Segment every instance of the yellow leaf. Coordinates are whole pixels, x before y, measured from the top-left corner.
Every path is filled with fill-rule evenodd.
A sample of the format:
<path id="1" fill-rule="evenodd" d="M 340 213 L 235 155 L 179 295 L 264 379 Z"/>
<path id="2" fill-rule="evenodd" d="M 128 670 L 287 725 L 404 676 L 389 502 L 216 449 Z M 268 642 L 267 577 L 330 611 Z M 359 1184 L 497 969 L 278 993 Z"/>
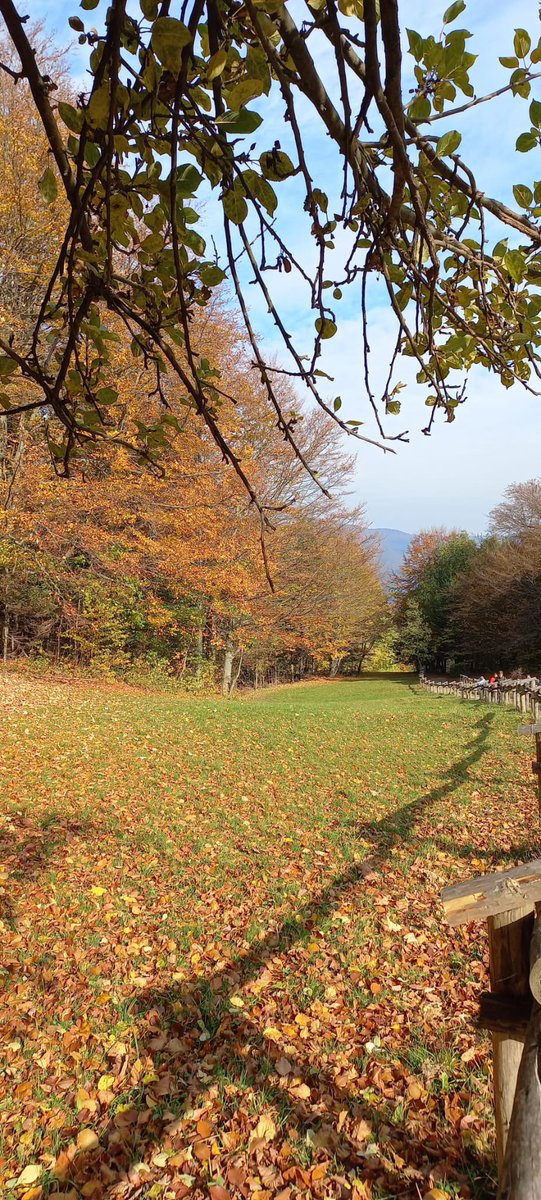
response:
<path id="1" fill-rule="evenodd" d="M 114 1076 L 110 1074 L 105 1074 L 100 1077 L 98 1084 L 98 1092 L 102 1092 L 110 1090 L 114 1082 Z"/>
<path id="2" fill-rule="evenodd" d="M 100 897 L 106 893 L 107 889 L 101 886 L 92 886 L 90 891 L 93 896 Z"/>
<path id="3" fill-rule="evenodd" d="M 231 997 L 229 1003 L 234 1007 L 239 1009 L 244 1007 L 244 1001 L 241 996 L 236 995 L 236 996 Z"/>
<path id="4" fill-rule="evenodd" d="M 281 1033 L 276 1027 L 268 1026 L 264 1031 L 264 1036 L 268 1039 L 274 1042 L 279 1042 L 281 1039 Z"/>
<path id="5" fill-rule="evenodd" d="M 89 1128 L 87 1128 L 80 1131 L 77 1138 L 77 1148 L 81 1151 L 89 1151 L 95 1149 L 99 1146 L 99 1139 L 95 1131 Z"/>
<path id="6" fill-rule="evenodd" d="M 29 1187 L 34 1184 L 35 1184 L 42 1174 L 44 1168 L 39 1164 L 30 1164 L 25 1167 L 17 1179 L 17 1187 Z"/>
<path id="7" fill-rule="evenodd" d="M 271 1116 L 267 1114 L 263 1114 L 259 1120 L 255 1132 L 256 1137 L 261 1138 L 267 1141 L 272 1141 L 276 1135 L 277 1129 Z"/>

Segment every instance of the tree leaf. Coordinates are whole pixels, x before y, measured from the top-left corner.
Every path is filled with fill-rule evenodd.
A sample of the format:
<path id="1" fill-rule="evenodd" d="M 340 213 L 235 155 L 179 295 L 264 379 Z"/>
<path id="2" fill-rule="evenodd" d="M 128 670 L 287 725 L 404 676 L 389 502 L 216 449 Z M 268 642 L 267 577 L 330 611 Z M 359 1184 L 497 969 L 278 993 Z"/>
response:
<path id="1" fill-rule="evenodd" d="M 461 135 L 458 131 L 447 131 L 438 141 L 436 148 L 436 154 L 440 157 L 454 153 L 458 148 L 462 140 Z"/>
<path id="2" fill-rule="evenodd" d="M 206 78 L 211 81 L 220 76 L 227 62 L 227 52 L 225 49 L 221 48 L 212 55 L 207 64 L 206 71 Z"/>
<path id="3" fill-rule="evenodd" d="M 55 175 L 51 168 L 47 167 L 40 179 L 38 184 L 40 193 L 47 204 L 51 204 L 56 200 L 58 192 L 57 180 Z"/>
<path id="4" fill-rule="evenodd" d="M 82 111 L 76 108 L 71 104 L 66 102 L 60 101 L 58 105 L 58 113 L 64 124 L 74 133 L 80 133 L 83 125 L 84 117 Z"/>
<path id="5" fill-rule="evenodd" d="M 528 208 L 531 206 L 533 199 L 533 191 L 526 185 L 518 184 L 513 186 L 513 193 L 516 200 L 520 207 L 524 208 Z"/>
<path id="6" fill-rule="evenodd" d="M 229 106 L 232 111 L 237 111 L 254 99 L 261 95 L 264 89 L 263 81 L 256 78 L 246 78 L 241 80 L 230 89 L 228 89 L 227 95 Z"/>
<path id="7" fill-rule="evenodd" d="M 337 331 L 337 326 L 335 322 L 328 318 L 318 318 L 315 322 L 315 327 L 322 340 L 326 340 L 334 337 Z"/>
<path id="8" fill-rule="evenodd" d="M 269 180 L 279 182 L 296 173 L 296 169 L 288 155 L 280 149 L 273 149 L 273 150 L 262 153 L 259 160 L 263 176 Z"/>
<path id="9" fill-rule="evenodd" d="M 242 224 L 246 219 L 248 215 L 248 206 L 245 198 L 236 187 L 223 193 L 222 201 L 225 214 L 232 222 L 238 225 Z"/>
<path id="10" fill-rule="evenodd" d="M 18 369 L 18 365 L 14 359 L 6 355 L 0 355 L 0 378 L 6 378 L 15 373 Z"/>
<path id="11" fill-rule="evenodd" d="M 519 59 L 525 57 L 528 53 L 531 47 L 531 38 L 527 31 L 521 28 L 517 28 L 515 31 L 514 42 L 514 50 Z"/>
<path id="12" fill-rule="evenodd" d="M 466 8 L 465 0 L 455 0 L 455 2 L 450 5 L 444 13 L 443 18 L 443 24 L 451 24 Z"/>
<path id="13" fill-rule="evenodd" d="M 164 16 L 156 19 L 153 25 L 151 39 L 151 47 L 157 58 L 166 69 L 176 74 L 180 70 L 183 49 L 192 42 L 192 35 L 187 26 L 175 17 Z"/>
<path id="14" fill-rule="evenodd" d="M 87 119 L 90 125 L 96 129 L 106 129 L 108 121 L 111 97 L 108 84 L 104 83 L 94 91 L 90 98 L 86 113 Z"/>
<path id="15" fill-rule="evenodd" d="M 216 123 L 224 132 L 234 134 L 246 134 L 254 132 L 261 124 L 262 118 L 258 113 L 252 110 L 243 109 L 239 112 L 229 111 L 218 118 Z"/>
<path id="16" fill-rule="evenodd" d="M 522 153 L 524 153 L 534 148 L 538 145 L 538 138 L 535 132 L 524 132 L 517 138 L 516 145 L 516 150 Z"/>

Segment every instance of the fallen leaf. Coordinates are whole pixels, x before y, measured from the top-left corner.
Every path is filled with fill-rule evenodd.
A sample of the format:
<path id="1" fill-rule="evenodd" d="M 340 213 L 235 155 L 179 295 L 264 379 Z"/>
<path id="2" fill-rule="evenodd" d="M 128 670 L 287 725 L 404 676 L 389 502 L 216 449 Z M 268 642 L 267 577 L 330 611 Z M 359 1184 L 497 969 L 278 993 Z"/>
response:
<path id="1" fill-rule="evenodd" d="M 99 1139 L 95 1131 L 89 1128 L 85 1128 L 80 1131 L 77 1137 L 77 1149 L 80 1151 L 87 1152 L 97 1148 L 99 1145 Z"/>
<path id="2" fill-rule="evenodd" d="M 16 1184 L 17 1187 L 29 1187 L 34 1184 L 39 1179 L 43 1172 L 43 1167 L 39 1164 L 28 1164 L 23 1170 L 17 1179 Z"/>

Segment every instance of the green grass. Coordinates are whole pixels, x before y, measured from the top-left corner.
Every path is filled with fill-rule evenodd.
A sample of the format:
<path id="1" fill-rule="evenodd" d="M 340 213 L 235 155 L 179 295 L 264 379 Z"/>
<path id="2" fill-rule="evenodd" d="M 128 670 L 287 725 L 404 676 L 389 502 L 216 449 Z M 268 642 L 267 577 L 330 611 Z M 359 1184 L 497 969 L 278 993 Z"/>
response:
<path id="1" fill-rule="evenodd" d="M 449 930 L 442 921 L 439 893 L 445 883 L 540 853 L 528 760 L 516 734 L 517 714 L 421 693 L 409 675 L 270 690 L 225 703 L 109 688 L 31 685 L 6 676 L 0 771 L 5 988 L 0 1007 L 3 1029 L 3 1096 L 0 1100 L 1 1178 L 8 1190 L 24 1163 L 40 1163 L 49 1191 L 58 1154 L 73 1146 L 81 1127 L 97 1131 L 100 1149 L 73 1157 L 67 1176 L 80 1190 L 96 1183 L 97 1200 L 110 1196 L 130 1164 L 140 1163 L 125 1194 L 167 1195 L 167 1178 L 191 1177 L 194 1196 L 207 1196 L 205 1179 L 221 1177 L 235 1197 L 239 1170 L 267 1169 L 270 1196 L 289 1186 L 316 1196 L 339 1196 L 346 1177 L 354 1194 L 417 1196 L 434 1184 L 458 1196 L 490 1196 L 494 1171 L 488 1045 L 471 1028 L 475 1001 L 487 980 L 483 929 Z M 210 1163 L 193 1155 L 201 1111 L 213 1125 Z M 260 1115 L 271 1114 L 277 1135 L 256 1150 L 250 1147 Z M 369 1157 L 354 1133 L 362 1119 L 379 1149 Z M 292 1070 L 283 1076 L 275 1065 L 285 1058 Z"/>

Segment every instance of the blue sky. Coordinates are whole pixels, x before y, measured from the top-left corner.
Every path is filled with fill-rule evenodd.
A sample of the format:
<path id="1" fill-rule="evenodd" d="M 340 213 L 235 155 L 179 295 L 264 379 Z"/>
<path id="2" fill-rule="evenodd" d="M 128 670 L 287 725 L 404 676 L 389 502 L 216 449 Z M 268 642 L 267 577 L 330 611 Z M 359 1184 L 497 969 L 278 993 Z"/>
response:
<path id="1" fill-rule="evenodd" d="M 354 500 L 366 502 L 368 517 L 374 525 L 396 527 L 412 532 L 426 525 L 442 524 L 482 533 L 489 512 L 508 483 L 541 475 L 540 453 L 541 399 L 529 395 L 517 386 L 506 392 L 496 379 L 479 370 L 470 376 L 467 403 L 460 409 L 454 425 L 438 423 L 429 439 L 419 431 L 427 420 L 423 400 L 407 361 L 398 376 L 408 382 L 401 415 L 387 424 L 390 432 L 409 428 L 410 444 L 398 447 L 395 457 L 364 445 L 358 449 Z M 528 124 L 526 103 L 505 96 L 448 123 L 438 122 L 440 135 L 447 127 L 461 129 L 463 158 L 474 168 L 479 188 L 512 203 L 511 185 L 540 175 L 535 152 L 528 156 L 515 153 L 515 138 Z M 480 56 L 471 76 L 478 95 L 507 83 L 509 74 L 499 65 L 498 56 L 512 53 L 514 27 L 526 27 L 536 42 L 541 32 L 537 4 L 530 0 L 494 4 L 494 0 L 475 0 L 455 24 L 470 29 L 473 36 L 467 48 Z M 358 294 L 352 294 L 339 305 L 339 332 L 326 346 L 321 366 L 335 377 L 328 394 L 342 396 L 344 416 L 366 421 L 365 433 L 373 434 L 362 378 L 361 331 Z M 301 348 L 309 352 L 313 321 L 303 290 L 291 275 L 270 274 L 270 284 L 288 329 Z M 317 170 L 316 184 L 337 197 L 340 184 L 338 159 L 315 114 L 307 106 L 301 109 L 303 135 Z M 280 227 L 301 261 L 310 263 L 312 252 L 307 225 L 300 220 L 295 183 L 287 192 L 280 190 Z M 374 293 L 372 309 L 371 352 L 375 379 L 385 374 L 394 330 L 393 319 Z M 77 2 L 32 0 L 31 19 L 42 18 L 61 44 L 73 39 L 66 17 L 78 12 Z M 446 2 L 401 0 L 405 23 L 425 35 L 438 32 Z M 278 96 L 254 103 L 265 116 L 263 149 L 278 137 L 287 150 L 288 136 Z M 249 288 L 253 319 L 269 349 L 285 362 L 278 337 L 254 288 Z M 76 44 L 72 50 L 74 71 L 83 83 L 84 53 Z M 83 15 L 92 26 L 104 8 L 103 0 L 98 11 Z M 214 226 L 212 199 L 204 216 Z M 541 99 L 541 80 L 534 83 L 534 94 Z M 332 65 L 329 57 L 323 68 L 331 79 Z"/>

